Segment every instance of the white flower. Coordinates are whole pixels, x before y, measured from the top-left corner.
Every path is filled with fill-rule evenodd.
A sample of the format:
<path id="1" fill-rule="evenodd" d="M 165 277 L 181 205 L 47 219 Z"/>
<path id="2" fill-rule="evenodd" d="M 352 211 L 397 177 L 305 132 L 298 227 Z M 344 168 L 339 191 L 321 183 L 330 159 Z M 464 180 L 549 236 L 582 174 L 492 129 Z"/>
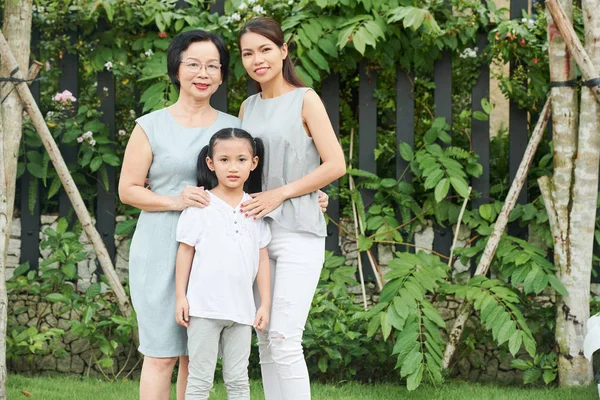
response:
<path id="1" fill-rule="evenodd" d="M 124 129 L 120 129 L 118 132 L 118 135 L 122 136 L 126 135 L 126 131 Z"/>
<path id="2" fill-rule="evenodd" d="M 104 65 L 104 66 L 109 72 L 113 67 L 113 63 L 109 61 L 107 61 Z"/>
<path id="3" fill-rule="evenodd" d="M 236 22 L 241 20 L 241 17 L 239 13 L 233 13 L 231 16 L 231 20 Z"/>
<path id="4" fill-rule="evenodd" d="M 239 5 L 238 9 L 239 7 L 239 10 L 244 10 L 248 8 L 248 5 L 244 2 L 243 2 Z"/>
<path id="5" fill-rule="evenodd" d="M 93 137 L 93 133 L 90 131 L 85 132 L 82 136 L 85 139 L 91 138 Z"/>
<path id="6" fill-rule="evenodd" d="M 478 49 L 476 46 L 474 49 L 469 48 L 465 48 L 461 54 L 460 53 L 460 58 L 466 59 L 467 58 L 473 58 L 477 57 L 477 53 Z"/>
<path id="7" fill-rule="evenodd" d="M 107 93 L 109 91 L 108 87 L 103 87 L 103 91 Z"/>
<path id="8" fill-rule="evenodd" d="M 294 4 L 294 0 L 289 0 L 287 4 L 289 5 L 293 5 Z"/>
<path id="9" fill-rule="evenodd" d="M 54 115 L 54 112 L 52 111 L 48 111 L 47 113 L 47 117 L 50 118 Z"/>
<path id="10" fill-rule="evenodd" d="M 251 5 L 255 4 L 257 0 L 248 0 L 248 4 Z"/>
<path id="11" fill-rule="evenodd" d="M 149 49 L 144 53 L 147 57 L 151 57 L 154 54 L 152 50 L 150 49 Z"/>
<path id="12" fill-rule="evenodd" d="M 77 142 L 80 143 L 82 143 L 84 140 L 85 139 L 81 136 L 77 138 Z"/>
<path id="13" fill-rule="evenodd" d="M 93 85 L 93 87 L 97 87 L 98 83 L 96 82 L 94 82 Z"/>
<path id="14" fill-rule="evenodd" d="M 524 23 L 526 23 L 528 21 L 527 18 L 522 18 L 521 22 Z"/>
<path id="15" fill-rule="evenodd" d="M 256 13 L 258 14 L 262 14 L 265 13 L 265 12 L 264 8 L 260 5 L 255 5 L 252 10 Z"/>
<path id="16" fill-rule="evenodd" d="M 95 146 L 96 142 L 93 138 L 92 140 L 89 141 L 89 143 L 91 146 Z"/>
<path id="17" fill-rule="evenodd" d="M 136 113 L 135 110 L 131 109 L 130 108 L 129 113 L 132 118 L 135 118 L 136 117 Z"/>

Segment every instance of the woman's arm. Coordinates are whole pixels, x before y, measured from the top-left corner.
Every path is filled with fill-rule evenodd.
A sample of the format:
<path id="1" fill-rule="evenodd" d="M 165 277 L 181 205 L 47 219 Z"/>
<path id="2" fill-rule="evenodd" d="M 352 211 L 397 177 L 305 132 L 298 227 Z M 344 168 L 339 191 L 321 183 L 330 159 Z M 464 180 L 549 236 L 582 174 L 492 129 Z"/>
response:
<path id="1" fill-rule="evenodd" d="M 208 204 L 208 196 L 203 189 L 192 186 L 186 186 L 180 195 L 173 197 L 160 195 L 145 188 L 144 184 L 153 159 L 150 143 L 144 130 L 137 124 L 132 133 L 126 148 L 118 188 L 120 200 L 124 203 L 146 211 L 158 211 L 181 210 L 188 206 L 202 207 Z"/>
<path id="2" fill-rule="evenodd" d="M 187 327 L 189 326 L 189 306 L 187 300 L 186 293 L 190 274 L 195 251 L 194 247 L 184 243 L 179 243 L 179 246 L 176 259 L 176 278 L 175 282 L 176 308 L 176 319 L 178 324 Z"/>
<path id="3" fill-rule="evenodd" d="M 303 177 L 279 188 L 253 195 L 254 199 L 245 202 L 242 206 L 242 211 L 249 216 L 261 217 L 269 213 L 287 199 L 304 195 L 315 191 L 329 184 L 345 174 L 346 168 L 343 151 L 336 136 L 322 101 L 314 91 L 308 90 L 305 95 L 302 112 L 303 119 L 319 153 L 322 162 L 320 166 Z"/>
<path id="4" fill-rule="evenodd" d="M 261 305 L 257 311 L 254 327 L 260 331 L 264 330 L 268 325 L 270 316 L 271 298 L 271 276 L 270 265 L 267 248 L 265 247 L 260 249 L 259 258 L 259 266 L 256 280 L 260 297 Z"/>

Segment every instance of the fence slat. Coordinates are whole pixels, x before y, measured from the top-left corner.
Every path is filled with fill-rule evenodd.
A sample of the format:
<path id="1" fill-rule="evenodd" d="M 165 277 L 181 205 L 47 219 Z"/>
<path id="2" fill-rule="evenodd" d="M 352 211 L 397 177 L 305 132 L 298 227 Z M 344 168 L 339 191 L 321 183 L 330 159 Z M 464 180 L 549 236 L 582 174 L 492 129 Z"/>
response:
<path id="1" fill-rule="evenodd" d="M 452 125 L 452 66 L 451 53 L 448 51 L 444 51 L 440 60 L 436 61 L 434 68 L 434 74 L 435 88 L 434 92 L 435 112 L 435 117 L 444 117 L 449 125 Z M 434 227 L 435 236 L 434 234 L 433 249 L 442 254 L 449 254 L 452 241 L 452 233 L 450 227 Z"/>
<path id="2" fill-rule="evenodd" d="M 39 266 L 39 253 L 40 209 L 40 198 L 39 181 L 34 176 L 33 178 L 26 169 L 20 179 L 21 202 L 20 206 L 21 214 L 21 240 L 20 263 L 28 262 L 31 269 L 37 269 Z M 32 59 L 39 59 L 39 31 L 33 27 L 31 35 L 31 47 Z M 39 107 L 40 101 L 40 81 L 35 81 L 31 83 L 30 89 Z M 32 214 L 30 211 L 29 204 L 30 186 L 32 182 L 35 187 L 35 195 L 36 199 Z"/>
<path id="3" fill-rule="evenodd" d="M 214 108 L 223 112 L 227 113 L 228 109 L 228 83 L 225 79 L 211 98 L 211 104 Z M 225 0 L 217 0 L 210 4 L 210 13 L 216 13 L 220 15 L 224 15 L 224 10 Z"/>
<path id="4" fill-rule="evenodd" d="M 358 141 L 359 149 L 359 168 L 369 172 L 376 173 L 377 171 L 374 154 L 377 144 L 377 105 L 374 93 L 377 86 L 376 75 L 373 71 L 368 70 L 366 60 L 362 60 L 359 66 L 359 117 L 358 115 L 359 129 Z M 361 255 L 364 272 L 365 277 L 370 280 L 374 280 L 372 269 L 367 267 L 371 264 L 367 255 L 364 251 Z M 374 196 L 371 190 L 361 190 L 361 194 L 366 208 L 372 203 Z M 377 250 L 373 246 L 372 251 Z"/>
<path id="5" fill-rule="evenodd" d="M 509 185 L 513 181 L 524 153 L 528 140 L 528 115 L 526 110 L 519 109 L 516 103 L 511 101 L 509 105 Z M 510 3 L 510 19 L 521 18 L 523 10 L 528 11 L 528 0 L 512 0 Z M 508 228 L 509 234 L 522 238 L 526 236 L 527 232 L 526 227 L 520 227 L 518 222 L 512 222 Z M 527 185 L 524 186 L 518 197 L 517 204 L 525 204 L 527 201 Z M 510 69 L 510 75 L 514 74 L 515 65 L 511 62 Z"/>
<path id="6" fill-rule="evenodd" d="M 473 149 L 475 153 L 479 155 L 479 161 L 483 168 L 482 175 L 478 178 L 472 178 L 472 184 L 473 190 L 480 193 L 481 197 L 474 199 L 472 203 L 473 208 L 477 208 L 481 205 L 489 202 L 490 186 L 490 127 L 489 120 L 483 121 L 472 118 L 472 128 L 471 132 Z M 484 63 L 479 69 L 479 76 L 475 85 L 472 90 L 472 111 L 481 110 L 481 100 L 489 97 L 490 90 L 489 85 L 490 70 L 489 65 Z M 488 43 L 486 33 L 480 31 L 478 41 L 478 49 L 484 49 Z"/>
<path id="7" fill-rule="evenodd" d="M 59 91 L 69 90 L 78 99 L 78 63 L 79 59 L 77 54 L 65 53 L 60 61 L 61 75 L 59 79 Z M 64 160 L 67 165 L 77 163 L 77 145 L 71 146 L 60 144 L 59 147 Z M 72 206 L 66 193 L 61 189 L 59 200 L 59 210 L 60 216 L 66 216 L 72 213 Z M 78 33 L 75 31 L 70 31 L 68 35 L 72 44 L 76 42 Z"/>
<path id="8" fill-rule="evenodd" d="M 116 200 L 116 172 L 114 167 L 106 165 L 100 168 L 106 168 L 108 188 L 105 188 L 100 170 L 97 174 L 98 180 L 97 188 L 98 192 L 96 208 L 96 227 L 101 236 L 111 258 L 114 263 L 116 253 L 114 236 L 115 228 Z M 115 137 L 116 121 L 116 94 L 115 79 L 111 71 L 102 71 L 97 73 L 97 95 L 100 100 L 99 110 L 103 113 L 99 120 L 109 126 L 109 136 L 112 141 Z M 99 28 L 102 31 L 106 30 L 106 22 L 101 19 Z M 102 273 L 101 268 L 96 268 L 97 273 Z"/>
<path id="9" fill-rule="evenodd" d="M 339 106 L 340 78 L 338 74 L 329 75 L 322 83 L 321 95 L 334 130 L 339 139 L 340 117 Z M 327 229 L 326 249 L 334 252 L 339 253 L 339 229 L 333 222 L 329 222 Z M 338 223 L 340 220 L 339 198 L 330 198 L 327 213 L 330 219 Z M 335 188 L 339 186 L 339 181 L 335 180 L 328 188 Z"/>
<path id="10" fill-rule="evenodd" d="M 414 95 L 413 90 L 414 74 L 411 72 L 407 73 L 397 66 L 396 73 L 396 178 L 399 179 L 403 175 L 403 181 L 411 182 L 413 176 L 411 171 L 408 167 L 410 163 L 401 158 L 398 151 L 398 146 L 403 142 L 408 144 L 412 148 L 414 148 L 414 125 L 415 121 L 414 112 Z M 397 250 L 401 250 L 413 252 L 415 247 L 410 246 L 398 246 Z M 397 218 L 400 223 L 402 222 L 401 217 L 397 211 Z M 414 243 L 414 239 L 408 243 Z M 404 240 L 409 239 L 404 236 Z"/>

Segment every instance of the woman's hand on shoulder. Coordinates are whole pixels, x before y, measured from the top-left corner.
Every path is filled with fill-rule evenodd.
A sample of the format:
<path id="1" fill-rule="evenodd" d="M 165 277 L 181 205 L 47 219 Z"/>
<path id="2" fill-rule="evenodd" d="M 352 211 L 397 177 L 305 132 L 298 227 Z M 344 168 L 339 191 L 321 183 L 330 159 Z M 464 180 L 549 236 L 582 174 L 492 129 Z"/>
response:
<path id="1" fill-rule="evenodd" d="M 174 198 L 174 202 L 173 209 L 179 211 L 183 210 L 188 207 L 198 207 L 202 208 L 208 206 L 210 201 L 209 195 L 204 189 L 204 187 L 199 187 L 195 186 L 187 185 L 178 196 Z"/>
<path id="2" fill-rule="evenodd" d="M 283 192 L 283 188 L 278 188 L 259 193 L 249 194 L 254 198 L 243 203 L 242 203 L 240 211 L 245 214 L 246 217 L 252 217 L 256 219 L 263 217 L 281 205 L 287 198 Z"/>

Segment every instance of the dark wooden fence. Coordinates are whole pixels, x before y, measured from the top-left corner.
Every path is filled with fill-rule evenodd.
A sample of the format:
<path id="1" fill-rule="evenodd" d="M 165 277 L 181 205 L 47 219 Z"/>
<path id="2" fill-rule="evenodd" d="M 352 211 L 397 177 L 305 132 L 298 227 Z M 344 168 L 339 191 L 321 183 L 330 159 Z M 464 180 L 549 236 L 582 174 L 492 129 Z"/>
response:
<path id="1" fill-rule="evenodd" d="M 359 151 L 358 168 L 377 173 L 374 153 L 377 143 L 377 103 L 374 95 L 377 79 L 377 72 L 366 69 L 366 61 L 359 65 L 360 80 L 358 93 L 359 111 Z M 34 269 L 38 266 L 40 217 L 39 201 L 31 214 L 28 205 L 29 182 L 33 177 L 26 171 L 20 180 L 21 190 L 21 262 L 29 262 Z M 414 144 L 415 106 L 411 83 L 415 78 L 412 73 L 407 74 L 398 67 L 396 78 L 396 142 Z M 115 169 L 108 167 L 108 192 L 99 182 L 96 212 L 98 229 L 113 259 L 115 255 L 114 237 L 116 196 Z M 473 189 L 483 194 L 480 198 L 474 200 L 471 206 L 476 207 L 488 201 L 490 188 L 490 136 L 489 121 L 472 120 L 472 140 L 474 151 L 479 154 L 483 169 L 482 177 L 472 180 Z M 447 121 L 452 121 L 452 63 L 451 54 L 447 52 L 436 63 L 434 68 L 435 92 L 435 117 L 445 117 Z M 528 139 L 528 128 L 527 113 L 510 104 L 510 179 L 514 177 Z M 97 73 L 98 90 L 104 122 L 110 127 L 111 137 L 115 135 L 115 80 L 110 70 Z M 339 132 L 340 77 L 333 73 L 322 82 L 321 94 L 335 131 Z M 69 90 L 78 98 L 78 55 L 65 53 L 60 64 L 61 69 L 60 90 Z M 472 107 L 479 110 L 481 99 L 489 97 L 489 65 L 482 65 L 478 80 L 472 91 Z M 448 255 L 453 233 L 446 228 L 435 227 L 434 250 Z M 225 82 L 212 98 L 213 107 L 227 112 L 227 87 Z M 336 251 L 338 247 L 338 229 L 331 222 L 328 231 L 327 248 Z M 527 9 L 527 0 L 511 0 L 511 18 L 521 17 L 521 9 Z M 76 162 L 77 148 L 64 145 L 61 150 L 67 164 Z M 333 220 L 339 220 L 340 209 L 338 200 L 331 198 L 328 213 Z M 62 193 L 60 197 L 60 216 L 69 214 L 71 206 L 66 195 Z M 397 177 L 406 168 L 407 163 L 397 155 L 396 160 Z M 219 0 L 211 5 L 211 11 L 223 13 L 225 1 Z M 479 36 L 478 48 L 483 49 L 487 43 L 487 34 L 483 31 Z M 32 39 L 32 48 L 35 55 L 40 36 L 34 32 Z M 40 83 L 35 81 L 31 89 L 39 102 Z M 523 234 L 518 226 L 512 226 L 512 234 Z M 525 189 L 519 198 L 520 203 L 527 202 Z M 76 40 L 78 32 L 69 32 L 72 40 Z M 254 93 L 253 85 L 248 85 L 248 93 Z M 188 5 L 181 0 L 177 3 L 182 8 Z M 102 90 L 104 86 L 108 88 L 108 95 Z M 368 202 L 370 194 L 365 192 Z M 107 29 L 104 25 L 98 29 Z"/>

